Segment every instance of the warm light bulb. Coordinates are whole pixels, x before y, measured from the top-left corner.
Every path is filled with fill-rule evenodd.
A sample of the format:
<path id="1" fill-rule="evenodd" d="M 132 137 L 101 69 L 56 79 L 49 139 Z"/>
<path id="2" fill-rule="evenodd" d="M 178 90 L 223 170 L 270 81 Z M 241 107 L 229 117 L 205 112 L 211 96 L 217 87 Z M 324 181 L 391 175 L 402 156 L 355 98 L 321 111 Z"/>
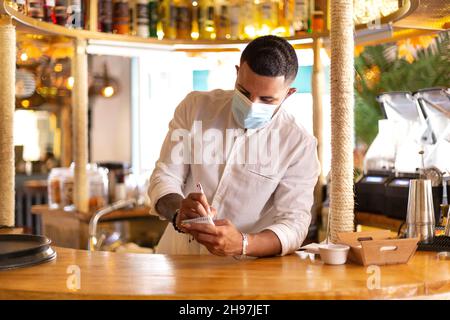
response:
<path id="1" fill-rule="evenodd" d="M 22 53 L 20 56 L 21 61 L 25 62 L 26 61 L 28 60 L 28 55 L 26 53 Z"/>
<path id="2" fill-rule="evenodd" d="M 197 32 L 191 32 L 191 37 L 193 40 L 197 40 L 199 37 L 199 33 Z"/>
<path id="3" fill-rule="evenodd" d="M 27 108 L 30 106 L 30 101 L 28 100 L 22 100 L 21 103 L 22 107 Z"/>
<path id="4" fill-rule="evenodd" d="M 193 1 L 192 4 L 192 6 L 197 7 L 198 6 L 198 2 L 197 1 Z"/>
<path id="5" fill-rule="evenodd" d="M 107 98 L 108 98 L 114 95 L 114 88 L 111 86 L 107 86 L 102 89 L 102 95 Z"/>
<path id="6" fill-rule="evenodd" d="M 253 38 L 255 37 L 256 33 L 255 27 L 251 25 L 247 25 L 247 27 L 246 25 L 244 29 L 245 35 L 246 33 L 248 37 Z"/>
<path id="7" fill-rule="evenodd" d="M 73 88 L 74 84 L 74 77 L 70 77 L 67 79 L 67 83 L 66 87 L 70 90 Z"/>
<path id="8" fill-rule="evenodd" d="M 60 72 L 64 69 L 63 68 L 62 64 L 59 63 L 55 65 L 54 70 L 56 72 Z"/>

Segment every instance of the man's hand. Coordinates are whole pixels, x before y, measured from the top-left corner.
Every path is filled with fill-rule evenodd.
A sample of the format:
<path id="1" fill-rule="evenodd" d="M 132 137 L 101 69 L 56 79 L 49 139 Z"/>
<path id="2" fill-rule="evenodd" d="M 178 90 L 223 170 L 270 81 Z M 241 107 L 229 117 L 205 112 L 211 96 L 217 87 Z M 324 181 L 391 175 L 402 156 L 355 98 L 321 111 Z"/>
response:
<path id="1" fill-rule="evenodd" d="M 194 223 L 190 224 L 183 224 L 182 226 L 186 232 L 192 234 L 197 241 L 203 245 L 213 254 L 221 256 L 234 256 L 242 254 L 242 233 L 227 219 L 222 219 L 220 220 L 215 220 L 215 225 Z"/>
<path id="2" fill-rule="evenodd" d="M 179 212 L 176 221 L 177 226 L 184 232 L 188 232 L 181 223 L 183 220 L 196 218 L 198 217 L 207 216 L 207 208 L 209 208 L 214 217 L 217 211 L 209 206 L 206 196 L 202 193 L 190 193 L 186 198 L 181 201 Z"/>

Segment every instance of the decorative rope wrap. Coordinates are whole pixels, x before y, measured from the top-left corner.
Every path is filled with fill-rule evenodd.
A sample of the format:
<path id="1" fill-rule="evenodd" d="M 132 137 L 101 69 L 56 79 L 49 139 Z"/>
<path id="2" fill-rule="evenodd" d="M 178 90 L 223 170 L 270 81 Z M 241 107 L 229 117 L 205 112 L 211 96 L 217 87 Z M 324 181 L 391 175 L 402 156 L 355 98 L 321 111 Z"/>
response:
<path id="1" fill-rule="evenodd" d="M 86 49 L 86 41 L 78 39 L 75 42 L 75 50 L 72 62 L 72 74 L 74 78 L 74 84 L 72 92 L 73 122 L 73 141 L 75 168 L 74 177 L 74 203 L 77 210 L 81 212 L 88 212 L 89 208 L 88 197 L 88 189 L 87 170 L 86 170 L 88 159 L 88 67 Z"/>
<path id="2" fill-rule="evenodd" d="M 12 24 L 10 18 L 0 16 L 0 62 L 1 66 L 0 75 L 0 226 L 14 227 L 15 221 L 14 208 L 15 202 L 15 167 L 14 154 L 13 131 L 13 121 L 15 105 L 15 75 L 16 37 L 15 28 Z"/>
<path id="3" fill-rule="evenodd" d="M 331 54 L 331 136 L 332 157 L 331 174 L 330 211 L 331 217 L 330 221 L 331 241 L 336 242 L 338 232 L 352 232 L 354 228 L 354 205 L 353 182 L 353 159 L 354 137 L 354 62 L 353 15 L 353 0 L 330 0 L 331 10 L 331 28 L 330 32 Z"/>

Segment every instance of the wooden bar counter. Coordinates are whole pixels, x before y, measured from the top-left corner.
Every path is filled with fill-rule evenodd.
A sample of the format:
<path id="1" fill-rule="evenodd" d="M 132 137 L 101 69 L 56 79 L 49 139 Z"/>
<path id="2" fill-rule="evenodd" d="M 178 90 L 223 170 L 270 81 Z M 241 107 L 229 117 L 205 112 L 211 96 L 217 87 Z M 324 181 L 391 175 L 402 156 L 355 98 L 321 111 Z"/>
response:
<path id="1" fill-rule="evenodd" d="M 339 266 L 324 265 L 320 260 L 303 260 L 296 254 L 278 257 L 239 261 L 229 257 L 203 256 L 175 256 L 151 254 L 133 254 L 102 252 L 92 252 L 56 247 L 57 259 L 47 263 L 30 267 L 0 272 L 0 299 L 345 299 L 450 298 L 450 260 L 437 260 L 435 252 L 417 252 L 408 264 L 387 266 L 380 266 L 380 287 L 376 289 L 368 289 L 369 270 L 365 267 L 350 264 Z M 74 264 L 80 268 L 80 290 L 68 290 L 67 282 Z"/>

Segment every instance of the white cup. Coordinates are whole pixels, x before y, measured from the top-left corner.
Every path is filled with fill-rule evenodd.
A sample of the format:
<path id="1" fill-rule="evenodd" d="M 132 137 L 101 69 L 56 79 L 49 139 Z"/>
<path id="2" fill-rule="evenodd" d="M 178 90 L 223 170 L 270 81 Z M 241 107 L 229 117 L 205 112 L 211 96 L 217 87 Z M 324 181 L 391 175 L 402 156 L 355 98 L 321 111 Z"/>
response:
<path id="1" fill-rule="evenodd" d="M 322 244 L 320 245 L 319 246 L 319 252 L 321 259 L 325 264 L 334 265 L 338 265 L 345 264 L 347 259 L 348 253 L 350 247 L 346 245 L 334 244 Z"/>

